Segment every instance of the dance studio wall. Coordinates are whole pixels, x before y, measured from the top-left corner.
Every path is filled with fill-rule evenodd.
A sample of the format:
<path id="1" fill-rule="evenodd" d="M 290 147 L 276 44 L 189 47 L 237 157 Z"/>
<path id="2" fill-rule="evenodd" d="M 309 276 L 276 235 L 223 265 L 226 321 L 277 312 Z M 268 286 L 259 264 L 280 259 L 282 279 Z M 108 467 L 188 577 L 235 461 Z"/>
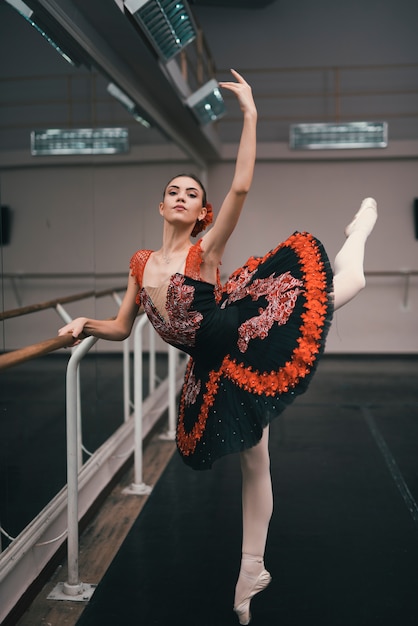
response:
<path id="1" fill-rule="evenodd" d="M 12 242 L 2 250 L 3 273 L 21 273 L 21 279 L 3 281 L 3 309 L 9 309 L 87 290 L 93 285 L 98 289 L 126 283 L 130 256 L 138 247 L 159 248 L 161 240 L 161 222 L 158 206 L 165 182 L 179 171 L 196 170 L 191 164 L 177 161 L 169 163 L 130 163 L 123 165 L 10 167 L 1 171 L 2 203 L 11 207 L 13 215 Z M 240 222 L 232 238 L 221 268 L 223 278 L 252 254 L 261 254 L 296 230 L 309 230 L 322 240 L 332 260 L 344 240 L 344 228 L 365 196 L 375 196 L 379 206 L 379 220 L 367 246 L 365 265 L 367 271 L 401 272 L 406 269 L 418 269 L 417 241 L 414 236 L 412 201 L 418 194 L 416 184 L 417 154 L 408 157 L 378 158 L 343 160 L 339 156 L 329 160 L 315 158 L 295 160 L 280 147 L 285 156 L 275 157 L 271 145 L 265 151 L 261 145 L 253 184 Z M 355 300 L 338 312 L 329 337 L 327 351 L 334 353 L 412 353 L 418 350 L 418 302 L 417 277 L 411 277 L 407 293 L 404 276 L 369 276 L 367 287 Z M 10 350 L 54 336 L 61 323 L 56 313 L 52 310 L 34 316 L 7 320 L 3 327 L 4 349 Z M 232 146 L 222 162 L 208 170 L 208 196 L 217 210 L 228 187 L 233 171 Z M 68 305 L 70 315 L 108 317 L 115 314 L 115 303 L 110 299 L 97 301 L 89 299 Z M 96 276 L 88 280 L 77 277 L 35 280 L 24 279 L 27 274 L 77 274 L 86 272 Z M 122 345 L 100 341 L 98 350 L 119 351 Z M 107 272 L 121 272 L 119 279 L 104 279 L 97 276 Z"/>

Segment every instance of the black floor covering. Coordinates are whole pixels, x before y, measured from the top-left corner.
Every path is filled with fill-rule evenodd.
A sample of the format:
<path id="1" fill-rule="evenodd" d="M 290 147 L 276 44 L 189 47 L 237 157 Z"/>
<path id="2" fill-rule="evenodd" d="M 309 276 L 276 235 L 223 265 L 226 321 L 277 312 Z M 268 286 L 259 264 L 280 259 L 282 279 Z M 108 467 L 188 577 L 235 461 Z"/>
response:
<path id="1" fill-rule="evenodd" d="M 275 501 L 275 509 L 270 528 L 265 561 L 274 578 L 270 587 L 252 601 L 252 626 L 417 626 L 418 616 L 418 358 L 329 358 L 324 358 L 309 390 L 272 425 L 270 444 Z M 193 472 L 175 454 L 80 619 L 77 626 L 101 626 L 138 625 L 227 626 L 239 623 L 232 611 L 234 587 L 239 567 L 241 534 L 239 461 L 236 455 L 219 460 L 210 472 Z"/>

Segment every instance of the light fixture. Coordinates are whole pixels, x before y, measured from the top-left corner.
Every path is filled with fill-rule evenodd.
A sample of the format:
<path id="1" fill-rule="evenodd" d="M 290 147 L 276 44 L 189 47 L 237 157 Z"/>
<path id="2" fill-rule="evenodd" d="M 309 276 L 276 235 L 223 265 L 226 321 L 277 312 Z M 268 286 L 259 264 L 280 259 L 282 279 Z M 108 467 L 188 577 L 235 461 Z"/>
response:
<path id="1" fill-rule="evenodd" d="M 124 5 L 133 18 L 140 26 L 162 60 L 167 61 L 176 55 L 196 38 L 197 29 L 187 2 L 178 0 L 125 0 Z"/>
<path id="2" fill-rule="evenodd" d="M 76 62 L 69 54 L 48 35 L 39 21 L 35 18 L 33 10 L 29 7 L 21 0 L 5 0 L 10 5 L 35 28 L 36 31 L 40 33 L 57 52 L 69 63 L 74 66 L 80 65 L 80 63 Z"/>
<path id="3" fill-rule="evenodd" d="M 387 147 L 388 126 L 386 122 L 370 122 L 363 121 L 359 122 L 335 123 L 315 123 L 293 124 L 290 128 L 290 148 L 295 149 L 309 149 L 313 150 L 324 149 L 342 149 L 383 148 Z"/>
<path id="4" fill-rule="evenodd" d="M 221 118 L 226 112 L 225 104 L 221 93 L 219 87 L 218 83 L 215 79 L 211 79 L 186 99 L 186 104 L 192 111 L 202 125 L 207 124 Z"/>
<path id="5" fill-rule="evenodd" d="M 118 86 L 113 83 L 109 83 L 107 87 L 107 91 L 123 105 L 134 118 L 140 124 L 147 128 L 151 128 L 151 124 L 141 115 L 137 106 L 133 100 L 126 95 Z"/>
<path id="6" fill-rule="evenodd" d="M 31 155 L 36 156 L 59 155 L 86 155 L 109 154 L 124 153 L 129 151 L 129 140 L 128 129 L 124 128 L 81 128 L 73 129 L 49 129 L 35 130 L 31 132 Z"/>

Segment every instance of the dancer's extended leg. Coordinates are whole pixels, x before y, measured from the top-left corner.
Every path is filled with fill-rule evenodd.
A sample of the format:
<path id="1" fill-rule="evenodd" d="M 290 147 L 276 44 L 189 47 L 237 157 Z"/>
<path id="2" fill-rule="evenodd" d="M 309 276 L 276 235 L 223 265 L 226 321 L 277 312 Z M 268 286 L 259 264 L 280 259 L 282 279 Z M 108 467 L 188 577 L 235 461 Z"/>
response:
<path id="1" fill-rule="evenodd" d="M 265 427 L 261 441 L 257 445 L 241 453 L 243 533 L 242 554 L 241 568 L 235 592 L 234 608 L 241 624 L 248 624 L 250 619 L 249 603 L 252 597 L 267 586 L 271 579 L 269 574 L 264 568 L 264 553 L 269 524 L 273 509 L 273 501 L 268 444 L 269 428 Z"/>
<path id="2" fill-rule="evenodd" d="M 346 228 L 347 239 L 335 259 L 334 268 L 334 306 L 336 310 L 351 300 L 365 285 L 365 280 L 363 267 L 364 257 L 365 243 L 375 224 L 377 217 L 377 212 L 376 201 L 372 198 L 366 198 L 362 203 L 360 208 L 353 220 Z"/>

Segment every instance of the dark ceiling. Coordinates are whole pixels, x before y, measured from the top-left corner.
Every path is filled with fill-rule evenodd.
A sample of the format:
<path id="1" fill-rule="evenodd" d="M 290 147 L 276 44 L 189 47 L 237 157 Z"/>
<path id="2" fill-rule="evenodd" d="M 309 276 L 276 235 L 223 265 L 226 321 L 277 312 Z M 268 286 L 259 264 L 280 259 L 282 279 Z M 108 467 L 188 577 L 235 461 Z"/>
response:
<path id="1" fill-rule="evenodd" d="M 268 5 L 273 3 L 276 0 L 191 0 L 190 5 L 213 7 L 229 8 L 238 9 L 261 9 Z"/>
<path id="2" fill-rule="evenodd" d="M 204 36 L 217 80 L 226 79 L 232 66 L 242 72 L 251 83 L 259 111 L 259 142 L 288 142 L 289 124 L 296 122 L 364 120 L 389 122 L 389 140 L 418 139 L 418 40 L 415 32 L 418 21 L 418 3 L 414 0 L 387 0 L 383 3 L 360 0 L 340 3 L 330 0 L 314 3 L 309 0 L 242 1 L 192 0 L 190 5 Z M 177 84 L 150 48 L 144 37 L 121 10 L 122 0 L 25 0 L 49 28 L 83 63 L 77 71 L 54 56 L 50 48 L 4 0 L 0 0 L 0 50 L 3 60 L 1 78 L 5 81 L 0 102 L 3 106 L 2 142 L 9 149 L 19 149 L 25 131 L 42 123 L 37 102 L 47 103 L 51 121 L 66 118 L 75 125 L 79 108 L 65 100 L 66 114 L 58 113 L 58 96 L 47 99 L 42 95 L 47 78 L 71 77 L 71 93 L 76 92 L 81 100 L 95 94 L 94 116 L 97 123 L 131 123 L 133 140 L 139 145 L 174 143 L 201 165 L 220 158 L 222 144 L 238 142 L 241 124 L 240 112 L 234 99 L 226 92 L 227 115 L 218 123 L 201 128 L 186 105 Z M 152 121 L 154 130 L 148 131 L 137 125 L 106 91 L 108 81 L 117 83 L 136 103 L 146 118 Z M 94 86 L 85 82 L 85 95 L 81 94 L 82 77 L 96 74 Z M 30 89 L 16 82 L 16 75 L 30 81 Z M 32 80 L 32 76 L 42 77 L 43 82 Z"/>

